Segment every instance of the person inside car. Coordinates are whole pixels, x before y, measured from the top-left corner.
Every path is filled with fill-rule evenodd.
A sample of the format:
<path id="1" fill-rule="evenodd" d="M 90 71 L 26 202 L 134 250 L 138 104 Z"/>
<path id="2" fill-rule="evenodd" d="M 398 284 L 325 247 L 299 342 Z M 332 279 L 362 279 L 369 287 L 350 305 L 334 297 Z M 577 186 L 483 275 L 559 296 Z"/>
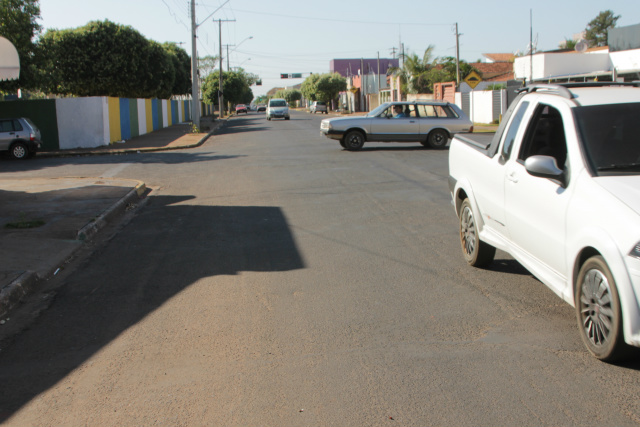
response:
<path id="1" fill-rule="evenodd" d="M 393 119 L 394 118 L 404 118 L 408 117 L 403 111 L 402 106 L 400 105 L 394 105 L 393 109 L 394 113 Z"/>

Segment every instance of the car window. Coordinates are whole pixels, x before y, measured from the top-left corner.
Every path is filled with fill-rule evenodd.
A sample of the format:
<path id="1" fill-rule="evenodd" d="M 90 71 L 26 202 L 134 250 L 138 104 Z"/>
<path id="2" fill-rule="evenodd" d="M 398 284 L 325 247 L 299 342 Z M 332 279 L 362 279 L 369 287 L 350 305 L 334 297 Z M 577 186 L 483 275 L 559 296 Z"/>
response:
<path id="1" fill-rule="evenodd" d="M 540 104 L 536 109 L 527 127 L 522 146 L 517 160 L 524 162 L 528 157 L 536 155 L 544 155 L 554 157 L 559 168 L 564 168 L 567 156 L 566 140 L 563 122 L 560 112 L 552 106 Z"/>
<path id="2" fill-rule="evenodd" d="M 640 173 L 640 145 L 637 140 L 640 133 L 640 103 L 626 103 L 624 104 L 614 104 L 577 107 L 573 109 L 582 145 L 591 168 L 597 175 L 608 174 L 631 174 L 636 175 Z"/>
<path id="3" fill-rule="evenodd" d="M 451 109 L 445 106 L 441 105 L 418 105 L 418 112 L 420 117 L 435 118 L 456 118 L 457 116 Z"/>
<path id="4" fill-rule="evenodd" d="M 11 120 L 0 120 L 0 132 L 11 132 L 14 130 L 13 127 L 13 121 Z"/>
<path id="5" fill-rule="evenodd" d="M 23 129 L 23 127 L 19 120 L 13 120 L 13 127 L 15 131 L 22 131 Z"/>
<path id="6" fill-rule="evenodd" d="M 520 124 L 522 120 L 529 105 L 529 101 L 523 101 L 517 111 L 514 115 L 506 134 L 502 150 L 502 157 L 505 159 L 509 158 L 513 144 L 515 140 Z"/>
<path id="7" fill-rule="evenodd" d="M 286 102 L 287 101 L 270 101 L 270 104 L 268 104 L 272 107 L 284 107 L 287 105 Z"/>

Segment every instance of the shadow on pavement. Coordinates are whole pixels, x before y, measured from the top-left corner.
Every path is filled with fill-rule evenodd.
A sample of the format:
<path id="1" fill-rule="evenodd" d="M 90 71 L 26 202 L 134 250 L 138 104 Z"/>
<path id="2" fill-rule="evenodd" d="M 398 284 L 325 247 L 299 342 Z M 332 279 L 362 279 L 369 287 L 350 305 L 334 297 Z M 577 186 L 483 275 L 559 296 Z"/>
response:
<path id="1" fill-rule="evenodd" d="M 39 170 L 63 164 L 119 164 L 125 162 L 133 163 L 158 164 L 183 164 L 205 162 L 237 158 L 238 156 L 220 155 L 210 152 L 200 152 L 180 150 L 170 151 L 138 153 L 134 151 L 122 154 L 76 156 L 72 157 L 40 158 L 36 157 L 25 161 L 0 160 L 0 168 L 5 172 L 19 172 Z"/>
<path id="2" fill-rule="evenodd" d="M 200 279 L 220 275 L 234 275 L 243 271 L 275 272 L 301 269 L 305 266 L 282 210 L 276 207 L 248 206 L 203 206 L 187 204 L 192 197 L 152 196 L 147 205 L 127 226 L 84 263 L 83 267 L 70 274 L 57 291 L 52 303 L 24 332 L 1 343 L 0 369 L 0 424 L 39 394 L 54 386 L 126 330 L 135 325 L 159 307 Z"/>

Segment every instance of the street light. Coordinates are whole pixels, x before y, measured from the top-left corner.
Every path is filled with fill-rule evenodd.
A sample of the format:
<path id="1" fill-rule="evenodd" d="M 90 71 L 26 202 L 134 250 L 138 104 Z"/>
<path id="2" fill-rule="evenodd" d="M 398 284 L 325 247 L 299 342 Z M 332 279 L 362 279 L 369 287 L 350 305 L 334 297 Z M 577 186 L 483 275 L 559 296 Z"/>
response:
<path id="1" fill-rule="evenodd" d="M 238 69 L 241 68 L 244 63 L 251 60 L 251 58 L 247 58 L 249 59 L 244 60 L 241 64 L 235 67 L 232 68 Z"/>
<path id="2" fill-rule="evenodd" d="M 253 36 L 249 36 L 236 45 L 226 45 L 227 49 L 227 69 L 229 72 L 230 66 L 230 56 L 228 55 L 234 51 L 243 43 L 248 40 L 253 39 Z M 236 46 L 230 51 L 229 52 L 229 47 L 232 46 Z"/>

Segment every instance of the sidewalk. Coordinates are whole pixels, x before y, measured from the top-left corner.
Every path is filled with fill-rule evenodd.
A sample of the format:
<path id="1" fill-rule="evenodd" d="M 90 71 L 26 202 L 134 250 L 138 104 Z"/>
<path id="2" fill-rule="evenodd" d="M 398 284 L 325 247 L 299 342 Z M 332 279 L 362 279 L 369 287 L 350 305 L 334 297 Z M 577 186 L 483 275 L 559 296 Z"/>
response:
<path id="1" fill-rule="evenodd" d="M 88 239 L 113 220 L 137 203 L 145 196 L 146 187 L 144 182 L 134 180 L 94 177 L 68 177 L 44 179 L 4 179 L 0 177 L 0 322 L 6 318 L 8 311 L 37 287 L 38 283 L 54 275 L 83 244 Z M 27 161 L 37 161 L 38 157 L 93 155 L 109 155 L 125 153 L 159 151 L 192 148 L 203 144 L 224 121 L 214 121 L 210 118 L 202 118 L 201 129 L 209 129 L 209 133 L 191 133 L 191 124 L 179 124 L 119 143 L 90 149 L 63 150 L 37 153 L 36 158 Z M 29 225 L 37 225 L 32 228 L 21 228 Z"/>

